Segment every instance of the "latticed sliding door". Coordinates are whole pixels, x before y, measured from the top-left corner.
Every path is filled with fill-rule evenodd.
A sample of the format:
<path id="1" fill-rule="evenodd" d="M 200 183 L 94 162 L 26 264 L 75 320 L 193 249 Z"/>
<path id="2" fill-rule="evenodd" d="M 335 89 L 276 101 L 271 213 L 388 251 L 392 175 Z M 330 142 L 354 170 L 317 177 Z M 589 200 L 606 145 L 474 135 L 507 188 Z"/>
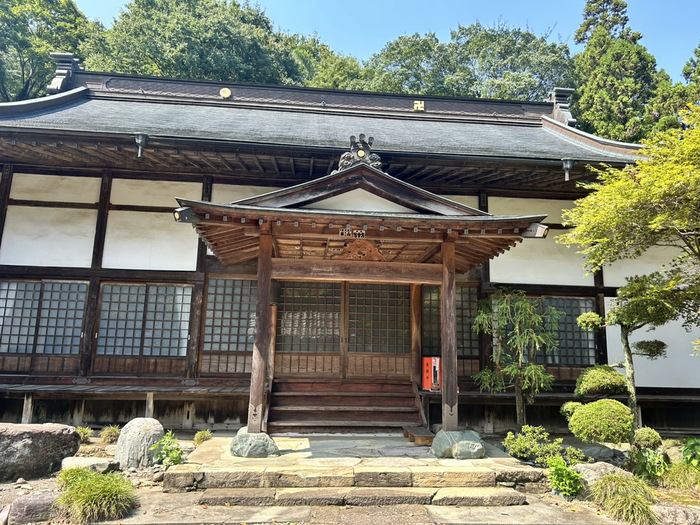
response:
<path id="1" fill-rule="evenodd" d="M 361 377 L 410 378 L 410 287 L 405 285 L 326 282 L 281 282 L 277 320 L 275 368 L 275 377 L 327 377 L 340 378 Z"/>
<path id="2" fill-rule="evenodd" d="M 342 303 L 341 282 L 281 282 L 277 320 L 275 370 L 275 377 L 296 376 L 341 377 L 341 320 Z"/>
<path id="3" fill-rule="evenodd" d="M 347 377 L 371 377 L 410 378 L 410 289 L 409 285 L 348 283 L 348 326 L 346 371 Z"/>

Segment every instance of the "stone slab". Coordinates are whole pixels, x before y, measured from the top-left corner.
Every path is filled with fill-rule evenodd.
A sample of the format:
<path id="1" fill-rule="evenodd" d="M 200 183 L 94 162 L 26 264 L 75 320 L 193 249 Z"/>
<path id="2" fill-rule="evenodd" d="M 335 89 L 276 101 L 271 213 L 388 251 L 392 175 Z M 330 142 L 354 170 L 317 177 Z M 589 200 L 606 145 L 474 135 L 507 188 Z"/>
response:
<path id="1" fill-rule="evenodd" d="M 233 506 L 270 506 L 275 504 L 275 489 L 254 488 L 208 488 L 199 496 L 198 505 Z"/>
<path id="2" fill-rule="evenodd" d="M 433 488 L 376 488 L 356 487 L 348 490 L 345 500 L 346 505 L 361 506 L 374 506 L 418 504 L 427 505 L 431 503 L 433 497 L 437 490 Z"/>
<path id="3" fill-rule="evenodd" d="M 412 474 L 409 468 L 405 467 L 397 467 L 393 468 L 385 467 L 355 467 L 354 472 L 355 486 L 360 487 L 408 487 L 412 486 Z"/>
<path id="4" fill-rule="evenodd" d="M 479 467 L 460 468 L 452 467 L 409 467 L 412 474 L 412 487 L 484 487 L 494 486 L 496 479 L 495 472 L 491 469 Z"/>
<path id="5" fill-rule="evenodd" d="M 197 484 L 198 488 L 249 488 L 262 487 L 264 477 L 265 467 L 256 467 L 242 468 L 238 467 L 234 469 L 208 469 L 204 470 L 204 478 Z"/>
<path id="6" fill-rule="evenodd" d="M 546 472 L 542 469 L 531 467 L 521 467 L 523 468 L 494 465 L 493 469 L 496 473 L 496 482 L 504 482 L 527 483 L 538 482 L 546 478 Z"/>
<path id="7" fill-rule="evenodd" d="M 198 474 L 197 478 L 199 480 L 203 479 L 203 474 L 199 471 L 200 465 L 195 465 L 184 464 L 171 467 L 165 472 L 163 483 L 163 490 L 167 492 L 182 492 L 193 489 L 196 485 L 195 478 L 195 474 Z"/>
<path id="8" fill-rule="evenodd" d="M 270 487 L 293 488 L 312 487 L 349 487 L 354 485 L 354 473 L 352 468 L 267 468 L 264 473 L 263 478 L 263 487 Z"/>
<path id="9" fill-rule="evenodd" d="M 319 506 L 340 505 L 345 504 L 347 494 L 350 488 L 327 487 L 321 488 L 280 488 L 276 490 L 275 504 L 288 506 L 305 505 Z"/>
<path id="10" fill-rule="evenodd" d="M 512 489 L 489 487 L 462 487 L 458 488 L 451 487 L 439 489 L 433 498 L 432 503 L 434 505 L 486 506 L 501 506 L 522 505 L 526 503 L 526 499 L 525 495 Z"/>

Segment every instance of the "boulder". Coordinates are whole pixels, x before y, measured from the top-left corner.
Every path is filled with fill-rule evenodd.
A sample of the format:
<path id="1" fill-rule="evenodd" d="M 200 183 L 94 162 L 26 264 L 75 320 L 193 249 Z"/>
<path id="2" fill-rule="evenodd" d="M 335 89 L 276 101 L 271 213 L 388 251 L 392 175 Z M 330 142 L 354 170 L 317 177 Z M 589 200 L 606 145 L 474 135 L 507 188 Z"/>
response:
<path id="1" fill-rule="evenodd" d="M 656 517 L 658 525 L 700 525 L 700 509 L 696 507 L 691 507 L 673 503 L 660 503 L 650 507 Z"/>
<path id="2" fill-rule="evenodd" d="M 573 466 L 572 470 L 582 475 L 581 481 L 583 484 L 583 490 L 582 495 L 586 494 L 590 487 L 606 475 L 612 473 L 621 474 L 627 476 L 632 477 L 631 473 L 607 462 L 597 462 L 593 463 L 580 463 Z"/>
<path id="3" fill-rule="evenodd" d="M 120 465 L 117 461 L 110 458 L 86 457 L 69 457 L 63 459 L 61 469 L 65 470 L 73 468 L 84 468 L 92 470 L 98 473 L 106 473 L 119 470 Z"/>
<path id="4" fill-rule="evenodd" d="M 29 479 L 41 477 L 59 469 L 64 458 L 75 455 L 80 446 L 80 438 L 74 427 L 65 425 L 53 424 L 20 424 L 0 423 L 0 481 L 15 480 L 21 477 Z"/>
<path id="5" fill-rule="evenodd" d="M 115 459 L 120 465 L 122 469 L 134 467 L 147 467 L 153 465 L 156 451 L 149 448 L 159 441 L 164 436 L 164 431 L 163 427 L 158 420 L 151 418 L 135 418 L 127 423 L 121 431 L 117 443 L 115 455 Z"/>
<path id="6" fill-rule="evenodd" d="M 248 433 L 247 427 L 242 427 L 232 441 L 230 448 L 231 454 L 238 457 L 257 458 L 276 456 L 280 455 L 278 447 L 272 438 L 267 434 L 262 432 L 258 433 Z"/>
<path id="7" fill-rule="evenodd" d="M 52 507 L 58 495 L 57 493 L 47 492 L 44 492 L 21 497 L 14 500 L 10 507 L 8 519 L 9 523 L 13 525 L 20 525 L 43 522 L 44 523 L 51 518 L 52 512 Z"/>
<path id="8" fill-rule="evenodd" d="M 433 439 L 431 450 L 434 455 L 439 458 L 472 459 L 478 459 L 484 457 L 485 453 L 485 449 L 482 441 L 478 433 L 469 430 L 457 431 L 448 431 L 440 430 Z"/>

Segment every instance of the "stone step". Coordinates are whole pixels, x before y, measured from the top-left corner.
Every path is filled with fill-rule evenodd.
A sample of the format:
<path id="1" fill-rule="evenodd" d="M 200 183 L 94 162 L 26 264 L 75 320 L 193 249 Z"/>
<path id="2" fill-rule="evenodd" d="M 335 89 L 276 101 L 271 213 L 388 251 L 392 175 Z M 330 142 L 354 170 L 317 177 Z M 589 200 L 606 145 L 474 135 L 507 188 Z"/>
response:
<path id="1" fill-rule="evenodd" d="M 383 488 L 435 488 L 494 487 L 499 483 L 509 483 L 513 486 L 538 483 L 545 477 L 541 469 L 497 469 L 475 466 L 400 466 L 396 467 L 376 466 L 337 467 L 285 466 L 256 466 L 232 468 L 210 468 L 192 464 L 174 466 L 166 471 L 163 488 L 169 492 L 179 492 L 218 488 L 293 488 L 330 487 Z"/>
<path id="2" fill-rule="evenodd" d="M 216 506 L 270 506 L 275 505 L 286 506 L 309 505 L 319 506 L 338 505 L 363 506 L 418 504 L 429 505 L 475 506 L 502 506 L 523 505 L 526 501 L 525 495 L 515 490 L 501 487 L 455 487 L 437 488 L 391 487 L 378 488 L 364 487 L 323 487 L 316 488 L 214 488 L 203 491 L 198 501 L 199 505 Z"/>

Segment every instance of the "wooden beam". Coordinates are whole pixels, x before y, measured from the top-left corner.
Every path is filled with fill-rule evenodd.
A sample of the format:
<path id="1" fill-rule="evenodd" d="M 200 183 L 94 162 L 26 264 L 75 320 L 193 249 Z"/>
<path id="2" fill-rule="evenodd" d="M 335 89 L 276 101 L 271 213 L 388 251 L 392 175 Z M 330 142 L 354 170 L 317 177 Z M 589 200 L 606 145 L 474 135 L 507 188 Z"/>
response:
<path id="1" fill-rule="evenodd" d="M 272 259 L 272 279 L 286 280 L 297 279 L 315 281 L 332 281 L 343 280 L 353 282 L 400 283 L 413 284 L 428 284 L 439 285 L 443 282 L 441 265 L 435 264 L 397 263 L 356 261 L 348 260 Z"/>
<path id="2" fill-rule="evenodd" d="M 456 296 L 455 273 L 455 243 L 451 241 L 445 241 L 442 246 L 442 279 L 441 302 L 441 348 L 442 396 L 442 429 L 448 431 L 458 431 L 458 368 L 456 342 Z"/>
<path id="3" fill-rule="evenodd" d="M 270 340 L 271 310 L 270 300 L 271 282 L 272 238 L 268 228 L 261 233 L 260 242 L 260 251 L 258 259 L 255 338 L 252 361 L 250 396 L 248 415 L 248 433 L 260 433 L 262 429 L 265 407 L 265 384 L 267 376 L 267 352 L 269 348 Z"/>
<path id="4" fill-rule="evenodd" d="M 147 392 L 146 395 L 145 413 L 144 417 L 149 418 L 153 418 L 154 414 L 154 392 Z"/>
<path id="5" fill-rule="evenodd" d="M 420 386 L 421 382 L 421 365 L 422 343 L 421 339 L 422 327 L 422 289 L 420 285 L 416 284 L 410 284 L 410 322 L 411 344 L 411 377 L 412 381 Z"/>
<path id="6" fill-rule="evenodd" d="M 22 424 L 31 424 L 33 415 L 33 395 L 30 393 L 25 393 L 21 421 Z"/>

